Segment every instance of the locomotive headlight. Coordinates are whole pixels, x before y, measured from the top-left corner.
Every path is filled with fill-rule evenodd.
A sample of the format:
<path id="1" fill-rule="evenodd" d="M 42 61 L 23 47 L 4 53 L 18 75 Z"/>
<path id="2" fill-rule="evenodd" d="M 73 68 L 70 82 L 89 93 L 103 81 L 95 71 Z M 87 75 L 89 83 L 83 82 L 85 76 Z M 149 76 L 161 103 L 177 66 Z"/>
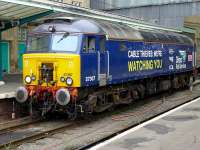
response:
<path id="1" fill-rule="evenodd" d="M 33 75 L 32 74 L 31 80 L 34 81 L 36 80 L 36 77 Z"/>
<path id="2" fill-rule="evenodd" d="M 65 82 L 65 78 L 63 77 L 61 77 L 60 80 L 61 82 Z"/>
<path id="3" fill-rule="evenodd" d="M 71 77 L 67 77 L 66 82 L 68 86 L 71 86 L 73 83 L 73 81 Z"/>
<path id="4" fill-rule="evenodd" d="M 26 76 L 25 78 L 25 82 L 28 84 L 30 84 L 32 80 L 30 76 Z"/>

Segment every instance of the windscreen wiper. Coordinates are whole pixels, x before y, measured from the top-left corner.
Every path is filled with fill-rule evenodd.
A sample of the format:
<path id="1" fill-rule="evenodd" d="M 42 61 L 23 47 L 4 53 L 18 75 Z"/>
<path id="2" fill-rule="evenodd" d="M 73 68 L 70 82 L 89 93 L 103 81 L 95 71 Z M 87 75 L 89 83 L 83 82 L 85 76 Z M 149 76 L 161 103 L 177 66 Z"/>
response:
<path id="1" fill-rule="evenodd" d="M 69 32 L 65 32 L 63 36 L 57 43 L 59 43 L 70 35 L 70 33 Z"/>

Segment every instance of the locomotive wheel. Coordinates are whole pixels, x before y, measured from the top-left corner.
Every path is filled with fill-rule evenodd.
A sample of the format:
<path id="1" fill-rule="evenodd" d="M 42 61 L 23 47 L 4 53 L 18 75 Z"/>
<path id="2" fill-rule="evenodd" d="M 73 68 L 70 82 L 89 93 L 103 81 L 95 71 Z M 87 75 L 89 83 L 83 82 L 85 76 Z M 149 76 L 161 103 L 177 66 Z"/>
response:
<path id="1" fill-rule="evenodd" d="M 139 93 L 139 98 L 142 99 L 145 97 L 145 86 L 143 84 L 139 84 L 137 87 L 137 89 Z"/>
<path id="2" fill-rule="evenodd" d="M 131 92 L 131 97 L 133 100 L 134 101 L 139 99 L 140 98 L 139 93 L 137 89 L 138 88 L 132 88 L 130 92 Z"/>

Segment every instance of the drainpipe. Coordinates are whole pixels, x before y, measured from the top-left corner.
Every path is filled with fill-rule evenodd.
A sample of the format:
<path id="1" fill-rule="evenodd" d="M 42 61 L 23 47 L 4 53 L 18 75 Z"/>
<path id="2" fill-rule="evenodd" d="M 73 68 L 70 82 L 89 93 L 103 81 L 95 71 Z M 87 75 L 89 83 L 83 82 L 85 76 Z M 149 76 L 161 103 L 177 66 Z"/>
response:
<path id="1" fill-rule="evenodd" d="M 2 80 L 2 65 L 1 56 L 2 58 L 1 53 L 1 44 L 0 46 L 0 83 Z M 0 32 L 0 43 L 1 41 L 1 30 Z M 1 86 L 1 82 L 0 84 Z"/>
<path id="2" fill-rule="evenodd" d="M 2 66 L 2 62 L 1 57 L 2 59 L 2 52 L 1 54 L 2 48 L 1 50 L 2 47 L 0 43 L 0 85 L 0 86 L 5 84 L 6 83 L 2 81 L 3 79 Z M 2 32 L 0 30 L 0 41 L 1 43 L 1 40 Z"/>

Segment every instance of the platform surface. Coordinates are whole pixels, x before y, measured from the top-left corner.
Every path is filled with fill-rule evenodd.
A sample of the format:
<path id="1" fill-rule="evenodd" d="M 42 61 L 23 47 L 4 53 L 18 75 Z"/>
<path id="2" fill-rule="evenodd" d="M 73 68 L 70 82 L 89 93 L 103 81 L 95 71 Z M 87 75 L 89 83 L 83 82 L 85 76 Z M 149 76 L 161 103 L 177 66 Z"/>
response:
<path id="1" fill-rule="evenodd" d="M 11 74 L 13 75 L 8 75 L 4 76 L 4 84 L 0 84 L 0 100 L 8 98 L 14 98 L 15 96 L 15 92 L 17 88 L 18 87 L 22 85 L 22 75 L 20 74 Z"/>
<path id="2" fill-rule="evenodd" d="M 191 102 L 164 114 L 153 119 L 129 130 L 119 135 L 90 149 L 93 150 L 149 150 L 200 150 L 200 98 L 199 98 L 192 102 Z"/>

